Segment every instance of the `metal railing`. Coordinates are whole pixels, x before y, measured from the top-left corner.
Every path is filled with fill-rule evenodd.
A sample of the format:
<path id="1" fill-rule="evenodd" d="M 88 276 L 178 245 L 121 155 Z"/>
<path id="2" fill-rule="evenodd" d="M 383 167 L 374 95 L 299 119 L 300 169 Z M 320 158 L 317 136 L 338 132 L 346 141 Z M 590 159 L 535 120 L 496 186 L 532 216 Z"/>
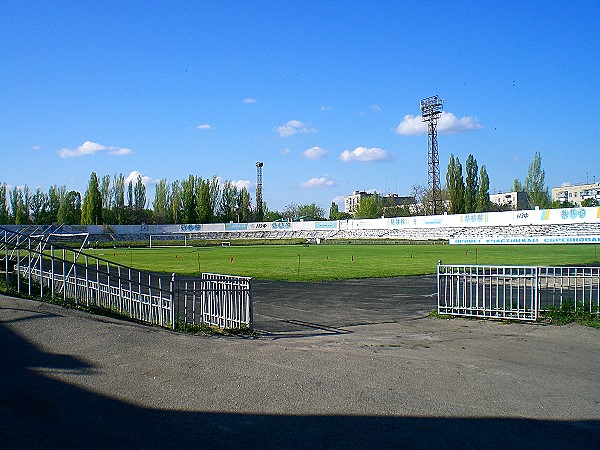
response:
<path id="1" fill-rule="evenodd" d="M 178 280 L 176 274 L 169 276 L 141 271 L 76 250 L 52 244 L 47 245 L 37 237 L 24 235 L 0 229 L 0 257 L 3 261 L 0 270 L 4 272 L 6 290 L 41 298 L 47 297 L 59 298 L 68 303 L 107 310 L 114 314 L 152 324 L 175 329 L 177 322 L 212 325 L 223 328 L 252 327 L 252 295 L 250 278 L 211 274 L 202 274 L 201 279 Z"/>
<path id="2" fill-rule="evenodd" d="M 175 289 L 176 301 L 179 312 L 179 316 L 185 323 L 214 325 L 220 328 L 239 328 L 245 326 L 253 329 L 253 316 L 252 301 L 251 278 L 207 273 L 203 273 L 200 280 L 196 279 L 176 279 Z"/>
<path id="3" fill-rule="evenodd" d="M 517 266 L 449 265 L 439 264 L 437 270 L 438 314 L 488 318 L 534 321 L 538 319 L 539 313 L 547 310 L 551 307 L 559 307 L 567 301 L 577 308 L 584 308 L 591 313 L 598 314 L 600 303 L 600 267 L 551 267 Z"/>

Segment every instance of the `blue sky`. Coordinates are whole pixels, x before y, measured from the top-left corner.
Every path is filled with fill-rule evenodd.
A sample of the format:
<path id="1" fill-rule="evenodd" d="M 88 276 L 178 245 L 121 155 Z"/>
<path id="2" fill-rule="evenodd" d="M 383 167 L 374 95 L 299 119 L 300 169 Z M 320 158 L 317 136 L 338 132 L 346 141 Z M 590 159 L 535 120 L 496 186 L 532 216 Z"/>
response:
<path id="1" fill-rule="evenodd" d="M 352 1 L 258 2 L 138 2 L 118 1 L 5 2 L 0 22 L 0 182 L 45 190 L 53 183 L 84 192 L 91 173 L 144 175 L 151 201 L 156 179 L 179 180 L 192 174 L 208 178 L 214 175 L 248 186 L 254 194 L 257 161 L 263 161 L 263 195 L 270 210 L 282 210 L 288 203 L 328 205 L 357 189 L 409 195 L 414 184 L 427 186 L 427 133 L 420 120 L 419 100 L 434 94 L 445 98 L 444 115 L 440 120 L 438 139 L 442 179 L 451 152 L 464 163 L 469 152 L 487 168 L 492 192 L 511 190 L 514 178 L 524 179 L 535 151 L 540 152 L 548 186 L 600 180 L 598 137 L 600 130 L 600 2 L 480 2 L 356 2 Z"/>

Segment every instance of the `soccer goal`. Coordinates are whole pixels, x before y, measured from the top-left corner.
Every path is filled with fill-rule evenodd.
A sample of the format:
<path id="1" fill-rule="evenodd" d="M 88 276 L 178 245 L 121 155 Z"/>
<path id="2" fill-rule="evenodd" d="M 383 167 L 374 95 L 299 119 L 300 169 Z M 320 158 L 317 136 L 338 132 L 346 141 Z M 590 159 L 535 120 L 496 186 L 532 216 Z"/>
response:
<path id="1" fill-rule="evenodd" d="M 149 235 L 149 248 L 166 247 L 188 247 L 188 234 L 172 234 L 159 234 Z"/>

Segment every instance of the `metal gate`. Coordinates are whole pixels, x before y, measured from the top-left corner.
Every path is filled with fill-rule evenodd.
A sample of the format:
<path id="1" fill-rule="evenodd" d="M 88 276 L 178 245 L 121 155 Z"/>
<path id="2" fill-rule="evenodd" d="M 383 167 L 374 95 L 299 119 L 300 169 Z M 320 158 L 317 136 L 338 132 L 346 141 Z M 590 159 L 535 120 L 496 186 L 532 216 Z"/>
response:
<path id="1" fill-rule="evenodd" d="M 204 324 L 216 326 L 220 328 L 239 328 L 244 327 L 253 328 L 253 319 L 251 278 L 237 276 L 203 273 L 200 279 L 176 279 L 174 291 L 179 318 L 187 324 Z"/>
<path id="2" fill-rule="evenodd" d="M 565 302 L 571 302 L 575 308 L 584 308 L 589 312 L 598 314 L 600 303 L 600 267 L 556 267 L 510 266 L 456 265 L 437 265 L 438 314 L 488 318 L 536 321 L 540 312 L 552 307 L 559 307 Z"/>

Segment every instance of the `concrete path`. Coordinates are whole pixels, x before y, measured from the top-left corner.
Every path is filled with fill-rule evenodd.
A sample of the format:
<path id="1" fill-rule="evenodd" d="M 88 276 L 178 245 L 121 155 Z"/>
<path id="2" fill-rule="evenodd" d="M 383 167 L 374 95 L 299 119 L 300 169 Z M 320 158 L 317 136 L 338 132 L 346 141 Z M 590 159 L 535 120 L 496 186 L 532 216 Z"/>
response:
<path id="1" fill-rule="evenodd" d="M 42 303 L 0 296 L 0 445 L 4 448 L 501 448 L 598 448 L 600 429 L 600 330 L 574 326 L 563 327 L 464 320 L 419 319 L 419 314 L 398 315 L 386 307 L 380 314 L 391 320 L 372 320 L 378 302 L 367 302 L 362 310 L 353 305 L 346 317 L 342 303 L 326 307 L 328 301 L 310 296 L 313 306 L 298 300 L 289 314 L 279 305 L 258 305 L 266 328 L 270 320 L 274 328 L 257 338 L 193 336 L 97 316 Z M 305 320 L 322 328 L 306 327 Z M 313 312 L 316 303 L 321 305 L 317 315 Z"/>

